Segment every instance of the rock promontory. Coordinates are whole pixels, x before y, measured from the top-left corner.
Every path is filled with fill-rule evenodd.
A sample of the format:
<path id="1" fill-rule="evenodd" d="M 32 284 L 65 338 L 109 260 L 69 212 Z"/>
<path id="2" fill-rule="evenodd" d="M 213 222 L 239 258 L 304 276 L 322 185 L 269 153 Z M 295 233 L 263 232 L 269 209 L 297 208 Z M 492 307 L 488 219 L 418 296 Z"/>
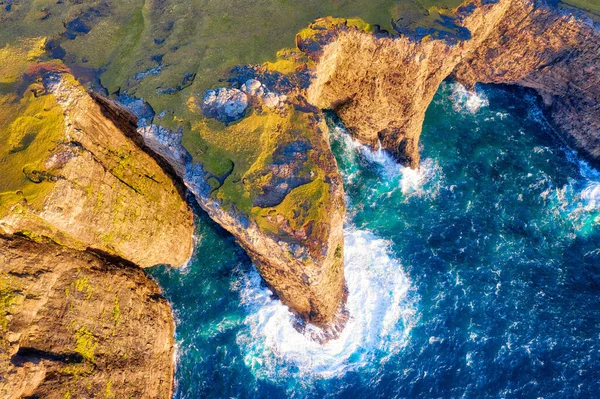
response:
<path id="1" fill-rule="evenodd" d="M 125 133 L 131 124 L 132 134 L 136 133 L 133 117 L 125 112 L 111 112 L 110 102 L 96 102 L 69 73 L 56 73 L 56 65 L 32 64 L 22 79 L 23 93 L 2 96 L 0 138 L 5 144 L 0 150 L 0 166 L 3 177 L 0 182 L 0 232 L 7 234 L 20 233 L 34 238 L 47 237 L 60 244 L 82 250 L 90 248 L 121 257 L 143 267 L 147 267 L 159 264 L 182 265 L 190 258 L 193 248 L 193 216 L 184 199 L 183 193 L 153 158 L 137 146 Z"/>
<path id="2" fill-rule="evenodd" d="M 401 35 L 392 37 L 352 26 L 345 21 L 319 20 L 309 28 L 309 33 L 298 37 L 298 47 L 316 63 L 307 96 L 311 103 L 321 108 L 335 110 L 349 131 L 361 142 L 374 146 L 380 144 L 414 169 L 419 165 L 419 138 L 426 110 L 441 82 L 448 77 L 453 77 L 471 88 L 476 82 L 514 84 L 535 89 L 544 101 L 547 114 L 561 136 L 594 163 L 600 162 L 600 69 L 598 60 L 600 37 L 598 25 L 584 15 L 557 10 L 543 1 L 525 0 L 501 0 L 491 1 L 467 1 L 457 8 L 439 16 L 440 29 L 415 30 L 395 25 Z"/>
<path id="3" fill-rule="evenodd" d="M 35 39 L 0 49 L 0 205 L 0 398 L 38 397 L 43 398 L 107 397 L 167 398 L 172 396 L 174 369 L 174 322 L 170 307 L 156 284 L 147 277 L 141 268 L 161 264 L 181 266 L 189 260 L 193 247 L 193 215 L 184 198 L 185 188 L 166 162 L 145 147 L 136 130 L 136 118 L 120 106 L 89 94 L 61 62 L 47 58 L 43 39 Z"/>

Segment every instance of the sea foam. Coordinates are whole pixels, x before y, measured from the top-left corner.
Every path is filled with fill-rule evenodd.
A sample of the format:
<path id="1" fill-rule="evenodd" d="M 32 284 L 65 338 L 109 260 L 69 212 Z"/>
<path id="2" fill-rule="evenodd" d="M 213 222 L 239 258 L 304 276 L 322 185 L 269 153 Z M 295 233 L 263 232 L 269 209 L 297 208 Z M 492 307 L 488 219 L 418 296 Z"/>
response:
<path id="1" fill-rule="evenodd" d="M 353 169 L 358 169 L 359 157 L 363 157 L 368 163 L 375 166 L 381 179 L 381 183 L 386 186 L 388 195 L 396 188 L 400 188 L 401 192 L 406 196 L 421 195 L 426 193 L 424 189 L 425 184 L 431 181 L 435 176 L 439 174 L 439 167 L 435 161 L 429 158 L 422 160 L 419 169 L 413 169 L 399 164 L 389 152 L 383 149 L 380 143 L 375 151 L 370 148 L 353 139 L 346 131 L 343 127 L 338 125 L 332 129 L 332 137 L 343 147 L 343 155 L 347 161 L 353 164 Z M 356 177 L 352 170 L 344 176 L 345 183 L 350 183 Z M 428 190 L 427 193 L 434 194 L 437 190 Z"/>
<path id="2" fill-rule="evenodd" d="M 468 112 L 475 115 L 481 108 L 489 106 L 489 100 L 482 90 L 469 91 L 461 83 L 451 83 L 450 85 L 452 92 L 450 98 L 453 104 L 453 109 L 457 112 Z"/>
<path id="3" fill-rule="evenodd" d="M 380 364 L 406 344 L 411 328 L 415 325 L 417 318 L 415 292 L 399 261 L 390 250 L 390 243 L 367 231 L 350 228 L 345 231 L 345 271 L 347 287 L 349 292 L 347 306 L 350 316 L 346 326 L 340 337 L 321 345 L 293 328 L 293 316 L 285 305 L 273 297 L 269 289 L 262 286 L 260 276 L 256 270 L 243 274 L 238 284 L 242 302 L 249 312 L 244 322 L 247 327 L 241 330 L 236 339 L 243 354 L 245 364 L 256 377 L 272 380 L 288 379 L 293 377 L 306 378 L 332 378 L 341 376 L 350 370 L 372 371 L 377 370 Z"/>

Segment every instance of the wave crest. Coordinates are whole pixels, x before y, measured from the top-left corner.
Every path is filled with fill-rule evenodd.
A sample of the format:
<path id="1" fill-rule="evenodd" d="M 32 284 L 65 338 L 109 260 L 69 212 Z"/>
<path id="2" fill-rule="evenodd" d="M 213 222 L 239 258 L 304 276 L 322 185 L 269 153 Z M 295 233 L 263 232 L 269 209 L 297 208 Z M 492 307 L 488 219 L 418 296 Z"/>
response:
<path id="1" fill-rule="evenodd" d="M 408 277 L 404 272 L 399 261 L 391 254 L 389 242 L 377 237 L 369 231 L 350 229 L 345 232 L 345 274 L 349 292 L 347 306 L 351 317 L 340 337 L 321 345 L 293 328 L 293 316 L 285 305 L 272 296 L 270 290 L 262 286 L 260 276 L 256 270 L 244 274 L 239 283 L 241 298 L 249 313 L 244 322 L 247 327 L 241 330 L 237 337 L 237 342 L 243 354 L 245 364 L 256 377 L 272 380 L 287 380 L 294 377 L 332 378 L 340 376 L 351 370 L 372 371 L 377 369 L 379 364 L 406 344 L 411 328 L 415 325 L 417 317 L 415 294 Z"/>

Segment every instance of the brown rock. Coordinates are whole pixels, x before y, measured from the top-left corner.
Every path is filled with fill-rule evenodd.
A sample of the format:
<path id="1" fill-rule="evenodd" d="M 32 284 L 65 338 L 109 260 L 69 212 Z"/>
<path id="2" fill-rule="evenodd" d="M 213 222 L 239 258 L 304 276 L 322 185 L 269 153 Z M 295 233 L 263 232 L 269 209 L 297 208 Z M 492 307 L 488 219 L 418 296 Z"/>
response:
<path id="1" fill-rule="evenodd" d="M 36 397 L 45 398 L 110 397 L 115 398 L 168 398 L 172 396 L 174 365 L 174 324 L 169 305 L 161 295 L 158 286 L 146 277 L 143 271 L 130 263 L 104 260 L 92 254 L 64 248 L 52 243 L 38 243 L 19 237 L 0 236 L 0 398 Z"/>
<path id="2" fill-rule="evenodd" d="M 36 237 L 47 237 L 58 243 L 77 249 L 92 248 L 122 257 L 142 267 L 164 264 L 180 266 L 190 258 L 193 248 L 193 216 L 183 197 L 183 192 L 176 187 L 170 177 L 152 157 L 137 146 L 124 132 L 135 135 L 135 127 L 126 111 L 116 112 L 117 107 L 108 102 L 98 103 L 68 74 L 46 76 L 43 81 L 45 92 L 41 94 L 25 93 L 23 101 L 30 105 L 8 123 L 8 135 L 14 136 L 22 129 L 29 129 L 23 120 L 51 117 L 36 110 L 38 101 L 53 105 L 45 113 L 53 113 L 56 125 L 37 134 L 29 146 L 45 146 L 42 158 L 19 160 L 20 147 L 8 152 L 0 163 L 0 168 L 22 169 L 24 176 L 17 177 L 24 188 L 14 184 L 0 201 L 0 231 L 8 234 L 21 233 Z"/>
<path id="3" fill-rule="evenodd" d="M 600 162 L 600 34 L 597 27 L 590 21 L 537 5 L 531 0 L 500 0 L 496 3 L 484 5 L 480 0 L 468 2 L 455 11 L 458 24 L 470 31 L 471 38 L 451 44 L 444 40 L 427 37 L 417 40 L 402 36 L 395 38 L 376 37 L 372 34 L 340 25 L 318 35 L 322 39 L 318 46 L 298 46 L 317 62 L 315 77 L 308 91 L 308 99 L 317 107 L 335 110 L 350 132 L 361 142 L 374 146 L 379 142 L 410 166 L 417 167 L 419 162 L 418 142 L 425 113 L 440 83 L 452 73 L 460 81 L 470 86 L 477 82 L 516 84 L 536 89 L 548 106 L 551 118 L 568 142 L 593 161 Z"/>

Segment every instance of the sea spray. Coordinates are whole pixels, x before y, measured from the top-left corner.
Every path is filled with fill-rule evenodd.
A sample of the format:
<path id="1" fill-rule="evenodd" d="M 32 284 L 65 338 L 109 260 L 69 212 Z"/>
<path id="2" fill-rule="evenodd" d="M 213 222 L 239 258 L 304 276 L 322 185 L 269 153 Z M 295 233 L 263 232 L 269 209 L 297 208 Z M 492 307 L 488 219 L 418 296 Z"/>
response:
<path id="1" fill-rule="evenodd" d="M 453 109 L 457 112 L 468 112 L 475 115 L 481 108 L 489 106 L 489 101 L 484 91 L 476 87 L 474 91 L 467 90 L 462 84 L 455 82 L 450 84 L 452 92 L 450 99 L 453 104 Z"/>
<path id="2" fill-rule="evenodd" d="M 347 307 L 351 317 L 340 337 L 323 344 L 311 340 L 308 334 L 301 334 L 293 326 L 294 317 L 282 303 L 273 297 L 269 289 L 261 285 L 261 278 L 255 270 L 244 274 L 236 284 L 239 289 L 242 302 L 249 310 L 245 323 L 248 327 L 239 333 L 237 341 L 244 355 L 244 361 L 257 377 L 272 380 L 288 379 L 297 374 L 300 378 L 330 378 L 339 377 L 352 370 L 375 371 L 386 357 L 394 354 L 406 343 L 410 331 L 417 321 L 415 293 L 399 261 L 390 250 L 388 241 L 379 238 L 367 231 L 350 228 L 345 231 L 345 267 L 346 281 L 349 293 Z"/>
<path id="3" fill-rule="evenodd" d="M 360 174 L 361 169 L 366 165 L 375 168 L 377 173 L 380 177 L 379 182 L 381 186 L 375 192 L 380 194 L 391 195 L 396 189 L 400 189 L 403 195 L 407 198 L 414 196 L 435 195 L 438 187 L 425 189 L 426 184 L 440 176 L 441 171 L 436 161 L 428 157 L 422 160 L 419 169 L 414 169 L 399 164 L 389 152 L 385 150 L 379 145 L 375 151 L 353 139 L 341 124 L 334 124 L 331 128 L 331 139 L 341 148 L 345 162 L 341 167 L 341 171 L 345 184 L 351 184 Z"/>

